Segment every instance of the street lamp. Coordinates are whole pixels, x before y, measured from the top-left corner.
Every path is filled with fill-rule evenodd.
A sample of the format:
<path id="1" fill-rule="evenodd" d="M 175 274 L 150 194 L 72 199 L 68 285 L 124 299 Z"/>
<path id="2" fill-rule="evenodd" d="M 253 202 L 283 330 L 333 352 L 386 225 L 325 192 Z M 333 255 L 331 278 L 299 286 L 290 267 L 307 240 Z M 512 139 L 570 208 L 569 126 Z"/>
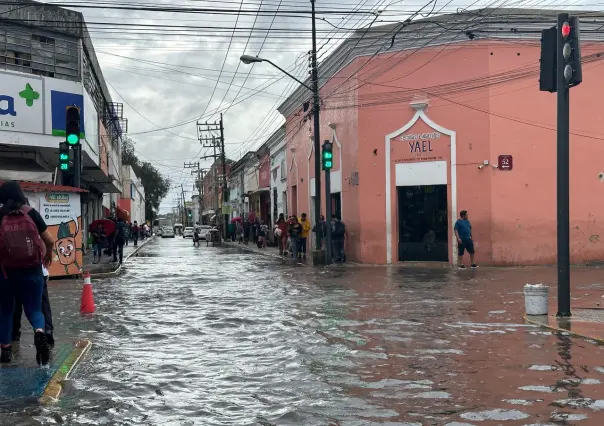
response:
<path id="1" fill-rule="evenodd" d="M 247 65 L 255 63 L 266 62 L 270 64 L 303 86 L 310 91 L 314 92 L 313 88 L 312 88 L 291 74 L 274 63 L 270 60 L 254 56 L 248 55 L 242 55 L 240 58 L 241 62 Z"/>
<path id="2" fill-rule="evenodd" d="M 327 247 L 328 253 L 327 259 L 322 252 L 322 227 L 320 223 L 321 205 L 321 156 L 320 133 L 319 115 L 320 105 L 319 95 L 318 72 L 316 52 L 315 2 L 317 0 L 311 0 L 312 10 L 312 42 L 313 46 L 312 55 L 312 87 L 306 84 L 277 65 L 267 59 L 249 55 L 241 55 L 240 60 L 245 64 L 250 64 L 262 62 L 267 62 L 288 76 L 313 93 L 313 112 L 314 144 L 315 162 L 314 166 L 315 174 L 315 194 L 314 219 L 316 234 L 315 249 L 317 256 L 313 258 L 314 262 L 324 263 L 326 260 L 330 263 L 331 257 L 331 247 Z M 326 217 L 328 241 L 330 241 L 331 229 L 330 222 L 332 218 Z M 325 202 L 330 203 L 329 199 Z"/>

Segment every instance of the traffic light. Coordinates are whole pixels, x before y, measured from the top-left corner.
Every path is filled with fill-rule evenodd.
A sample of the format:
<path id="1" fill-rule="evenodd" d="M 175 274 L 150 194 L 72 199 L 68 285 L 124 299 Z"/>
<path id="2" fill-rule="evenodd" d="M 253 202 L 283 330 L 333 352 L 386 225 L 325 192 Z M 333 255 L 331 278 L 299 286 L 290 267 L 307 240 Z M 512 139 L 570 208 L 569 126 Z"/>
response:
<path id="1" fill-rule="evenodd" d="M 582 82 L 582 73 L 580 47 L 579 20 L 577 17 L 569 17 L 568 21 L 563 23 L 560 30 L 561 32 L 563 42 L 562 51 L 564 80 L 566 85 L 570 87 L 576 86 Z"/>
<path id="2" fill-rule="evenodd" d="M 72 169 L 70 161 L 70 152 L 69 145 L 65 142 L 61 142 L 59 145 L 59 170 L 63 173 L 70 173 Z"/>
<path id="3" fill-rule="evenodd" d="M 558 32 L 556 26 L 554 26 L 548 29 L 542 30 L 541 45 L 540 70 L 539 87 L 539 91 L 547 91 L 551 93 L 555 93 L 557 88 L 557 78 L 556 74 L 557 60 L 557 44 Z"/>
<path id="4" fill-rule="evenodd" d="M 69 145 L 78 145 L 80 142 L 80 111 L 78 107 L 74 106 L 68 106 L 66 109 L 66 140 Z"/>
<path id="5" fill-rule="evenodd" d="M 189 219 L 193 218 L 192 217 L 192 213 L 191 209 L 187 209 L 187 214 Z"/>
<path id="6" fill-rule="evenodd" d="M 322 148 L 322 169 L 325 170 L 331 170 L 333 166 L 333 154 L 332 149 L 333 145 L 330 141 L 326 140 L 323 145 Z"/>

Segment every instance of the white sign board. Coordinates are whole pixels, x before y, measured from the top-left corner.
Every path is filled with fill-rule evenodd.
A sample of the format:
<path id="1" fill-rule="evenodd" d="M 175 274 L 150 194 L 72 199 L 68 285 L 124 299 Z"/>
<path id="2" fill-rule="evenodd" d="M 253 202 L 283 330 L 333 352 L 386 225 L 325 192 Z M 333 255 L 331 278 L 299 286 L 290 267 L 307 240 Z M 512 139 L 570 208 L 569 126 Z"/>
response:
<path id="1" fill-rule="evenodd" d="M 43 97 L 44 91 L 42 79 L 34 76 L 21 76 L 5 73 L 3 73 L 0 82 L 0 131 L 38 133 L 40 134 L 44 132 L 44 104 Z"/>

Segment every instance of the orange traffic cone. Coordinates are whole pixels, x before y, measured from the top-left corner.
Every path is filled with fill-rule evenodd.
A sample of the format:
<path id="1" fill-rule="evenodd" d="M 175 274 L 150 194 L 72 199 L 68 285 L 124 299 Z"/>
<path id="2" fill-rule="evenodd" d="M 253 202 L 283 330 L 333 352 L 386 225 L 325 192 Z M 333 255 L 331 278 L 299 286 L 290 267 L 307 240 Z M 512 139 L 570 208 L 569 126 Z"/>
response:
<path id="1" fill-rule="evenodd" d="M 93 293 L 90 274 L 89 272 L 84 272 L 83 276 L 84 278 L 84 282 L 81 302 L 80 313 L 91 313 L 95 312 L 95 306 Z"/>

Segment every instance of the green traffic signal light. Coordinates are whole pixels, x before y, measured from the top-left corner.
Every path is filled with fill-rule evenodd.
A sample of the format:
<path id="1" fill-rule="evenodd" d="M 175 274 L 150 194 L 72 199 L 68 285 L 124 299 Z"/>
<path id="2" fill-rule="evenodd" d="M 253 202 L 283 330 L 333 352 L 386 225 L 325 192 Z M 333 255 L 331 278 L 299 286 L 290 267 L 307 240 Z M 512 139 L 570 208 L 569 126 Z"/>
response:
<path id="1" fill-rule="evenodd" d="M 78 135 L 74 134 L 70 134 L 68 135 L 67 136 L 67 141 L 70 145 L 74 145 L 78 143 L 80 139 Z"/>
<path id="2" fill-rule="evenodd" d="M 333 146 L 331 142 L 327 141 L 325 141 L 322 147 L 322 166 L 323 170 L 330 170 L 333 166 L 333 155 L 332 148 Z"/>
<path id="3" fill-rule="evenodd" d="M 60 160 L 63 161 L 69 160 L 69 155 L 66 153 L 62 153 L 64 152 L 60 153 Z"/>
<path id="4" fill-rule="evenodd" d="M 63 171 L 67 171 L 69 168 L 69 164 L 67 163 L 61 163 L 60 165 L 60 169 Z"/>
<path id="5" fill-rule="evenodd" d="M 80 143 L 80 120 L 81 120 L 79 107 L 74 106 L 68 106 L 66 109 L 66 125 L 65 130 L 66 136 L 66 140 L 69 145 L 76 145 Z"/>

